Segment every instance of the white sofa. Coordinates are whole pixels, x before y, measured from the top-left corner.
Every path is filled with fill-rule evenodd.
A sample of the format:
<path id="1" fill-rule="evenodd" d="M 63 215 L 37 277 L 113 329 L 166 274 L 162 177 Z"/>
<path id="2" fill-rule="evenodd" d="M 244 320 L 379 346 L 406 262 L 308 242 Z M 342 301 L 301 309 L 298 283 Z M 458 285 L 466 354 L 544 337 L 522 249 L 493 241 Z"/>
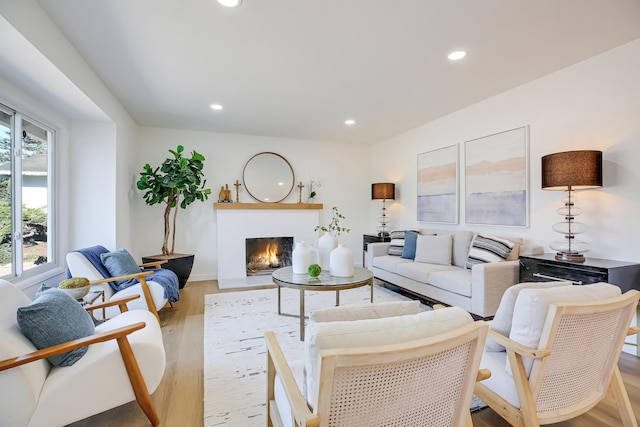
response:
<path id="1" fill-rule="evenodd" d="M 519 255 L 533 255 L 543 253 L 543 247 L 524 243 L 521 238 L 511 237 L 501 237 L 513 243 L 513 247 L 506 259 L 501 262 L 491 262 L 474 264 L 470 269 L 466 267 L 470 249 L 474 243 L 476 234 L 470 231 L 460 231 L 424 229 L 417 231 L 424 236 L 451 236 L 451 246 L 441 245 L 430 249 L 433 253 L 438 263 L 422 262 L 389 254 L 390 243 L 369 243 L 365 259 L 365 267 L 371 270 L 376 278 L 396 286 L 420 297 L 453 306 L 458 306 L 477 316 L 484 318 L 494 316 L 504 292 L 507 288 L 519 282 Z M 448 251 L 443 255 L 450 257 L 450 266 L 446 261 L 442 262 L 443 251 Z"/>

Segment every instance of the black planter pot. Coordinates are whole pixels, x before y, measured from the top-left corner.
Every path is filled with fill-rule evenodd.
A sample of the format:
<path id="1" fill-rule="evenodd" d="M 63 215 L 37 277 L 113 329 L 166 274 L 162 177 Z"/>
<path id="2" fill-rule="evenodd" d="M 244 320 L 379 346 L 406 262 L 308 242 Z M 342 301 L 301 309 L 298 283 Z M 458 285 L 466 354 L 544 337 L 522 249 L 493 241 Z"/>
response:
<path id="1" fill-rule="evenodd" d="M 180 289 L 184 288 L 190 275 L 193 265 L 195 255 L 189 254 L 174 254 L 172 255 L 157 255 L 142 257 L 142 262 L 144 263 L 158 261 L 168 261 L 161 267 L 173 271 L 178 276 Z"/>

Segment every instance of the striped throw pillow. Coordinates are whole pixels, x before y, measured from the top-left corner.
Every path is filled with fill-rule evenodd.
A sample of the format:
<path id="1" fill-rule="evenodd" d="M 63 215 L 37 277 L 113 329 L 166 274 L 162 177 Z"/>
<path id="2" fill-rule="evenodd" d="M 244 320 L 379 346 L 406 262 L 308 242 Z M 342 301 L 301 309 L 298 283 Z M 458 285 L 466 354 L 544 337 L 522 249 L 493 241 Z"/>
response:
<path id="1" fill-rule="evenodd" d="M 471 245 L 465 267 L 470 270 L 473 265 L 481 263 L 501 262 L 506 260 L 514 246 L 514 243 L 508 240 L 498 238 L 491 236 L 482 235 L 478 234 L 474 239 Z"/>

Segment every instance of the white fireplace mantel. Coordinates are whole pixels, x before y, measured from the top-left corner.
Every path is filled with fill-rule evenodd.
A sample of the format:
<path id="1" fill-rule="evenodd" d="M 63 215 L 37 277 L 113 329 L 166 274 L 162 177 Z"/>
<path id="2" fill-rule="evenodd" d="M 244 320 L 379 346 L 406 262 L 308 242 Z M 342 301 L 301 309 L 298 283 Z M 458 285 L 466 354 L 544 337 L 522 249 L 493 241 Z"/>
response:
<path id="1" fill-rule="evenodd" d="M 287 208 L 282 209 L 283 204 L 279 204 L 273 209 L 262 207 L 258 209 L 249 208 L 245 209 L 241 208 L 238 203 L 216 203 L 217 230 L 216 236 L 217 246 L 217 274 L 218 286 L 222 289 L 236 287 L 265 285 L 272 283 L 270 275 L 262 276 L 246 276 L 246 256 L 245 239 L 259 237 L 294 237 L 294 245 L 299 242 L 308 242 L 315 246 L 319 235 L 313 230 L 319 223 L 320 208 L 307 208 L 303 209 Z M 229 205 L 237 205 L 233 208 L 217 208 L 220 204 Z M 256 202 L 249 205 L 264 205 Z M 307 204 L 301 204 L 307 206 L 314 206 Z M 292 206 L 296 204 L 286 204 Z"/>

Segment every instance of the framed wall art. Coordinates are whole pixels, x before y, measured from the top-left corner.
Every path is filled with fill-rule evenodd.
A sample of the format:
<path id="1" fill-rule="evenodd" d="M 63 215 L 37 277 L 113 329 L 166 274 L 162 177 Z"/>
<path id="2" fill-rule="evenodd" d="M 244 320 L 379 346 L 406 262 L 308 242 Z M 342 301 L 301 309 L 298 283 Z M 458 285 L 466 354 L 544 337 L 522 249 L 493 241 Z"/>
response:
<path id="1" fill-rule="evenodd" d="M 465 154 L 465 223 L 469 224 L 526 227 L 528 223 L 528 125 L 507 131 L 465 142 L 464 146 Z"/>
<path id="2" fill-rule="evenodd" d="M 459 203 L 458 188 L 458 159 L 459 155 L 458 144 L 419 154 L 417 160 L 417 221 L 458 224 L 458 207 Z"/>

